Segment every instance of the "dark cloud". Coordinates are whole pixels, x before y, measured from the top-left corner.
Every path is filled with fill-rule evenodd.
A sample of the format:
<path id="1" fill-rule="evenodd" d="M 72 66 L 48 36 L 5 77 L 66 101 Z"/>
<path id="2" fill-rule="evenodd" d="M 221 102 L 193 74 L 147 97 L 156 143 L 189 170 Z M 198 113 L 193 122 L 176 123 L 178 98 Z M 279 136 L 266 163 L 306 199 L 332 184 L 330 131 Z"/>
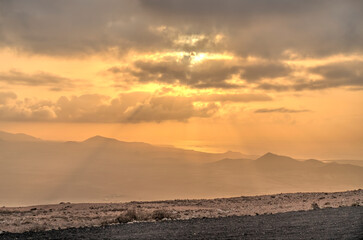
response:
<path id="1" fill-rule="evenodd" d="M 259 84 L 257 88 L 265 90 L 284 91 L 289 91 L 318 90 L 341 87 L 353 87 L 358 88 L 363 86 L 363 62 L 357 61 L 350 61 L 346 62 L 342 62 L 325 65 L 320 66 L 309 69 L 309 72 L 320 76 L 320 79 L 315 80 L 297 79 L 290 79 L 291 84 L 283 84 L 263 83 Z"/>
<path id="2" fill-rule="evenodd" d="M 252 82 L 260 80 L 264 78 L 271 78 L 284 77 L 288 75 L 288 74 L 292 72 L 291 68 L 285 64 L 280 63 L 276 62 L 271 62 L 273 63 L 262 63 L 251 65 L 250 65 L 243 67 L 243 71 L 241 75 L 241 79 L 246 79 L 247 81 Z"/>
<path id="3" fill-rule="evenodd" d="M 325 88 L 345 86 L 363 86 L 363 62 L 346 62 L 342 63 L 337 63 L 316 67 L 311 69 L 311 72 L 322 76 L 323 80 L 319 81 L 316 81 L 316 83 L 310 85 L 311 88 Z M 301 86 L 304 87 L 306 86 Z"/>
<path id="4" fill-rule="evenodd" d="M 124 70 L 123 69 L 116 66 L 114 66 L 108 69 L 107 70 L 106 72 L 113 73 L 111 74 L 116 74 L 124 72 Z"/>
<path id="5" fill-rule="evenodd" d="M 310 112 L 310 110 L 302 109 L 304 110 L 287 109 L 289 108 L 280 107 L 282 108 L 266 108 L 258 109 L 253 112 L 258 113 L 295 113 Z"/>
<path id="6" fill-rule="evenodd" d="M 140 82 L 159 82 L 171 84 L 177 83 L 182 85 L 186 85 L 193 88 L 235 88 L 239 86 L 228 82 L 227 81 L 231 79 L 233 74 L 239 73 L 240 70 L 238 66 L 232 64 L 228 61 L 222 60 L 206 60 L 195 64 L 191 64 L 190 59 L 184 59 L 184 61 L 179 61 L 175 58 L 159 61 L 137 61 L 135 64 L 135 70 L 131 70 L 131 74 Z"/>
<path id="7" fill-rule="evenodd" d="M 193 62 L 193 54 L 187 55 L 182 58 L 174 57 L 166 57 L 159 60 L 148 60 L 150 61 L 141 60 L 134 62 L 133 68 L 125 68 L 114 66 L 106 70 L 106 73 L 116 76 L 120 76 L 119 74 L 129 73 L 136 78 L 137 81 L 142 83 L 151 82 L 157 82 L 169 84 L 175 84 L 186 85 L 193 88 L 222 88 L 226 89 L 242 87 L 242 79 L 252 83 L 264 79 L 271 79 L 279 77 L 287 77 L 293 70 L 287 65 L 277 61 L 271 62 L 263 62 L 248 64 L 244 61 L 238 62 L 234 60 L 216 59 L 209 59 L 198 62 Z M 233 78 L 238 81 L 231 83 L 229 80 Z"/>
<path id="8" fill-rule="evenodd" d="M 271 101 L 272 99 L 271 97 L 265 94 L 211 94 L 209 95 L 202 95 L 194 97 L 195 102 L 196 101 L 207 102 L 243 102 L 262 101 Z"/>
<path id="9" fill-rule="evenodd" d="M 312 55 L 317 56 L 362 51 L 360 40 L 363 36 L 363 31 L 361 27 L 363 20 L 362 13 L 363 5 L 362 1 L 352 0 L 345 1 L 333 0 L 314 1 L 284 0 L 271 1 L 267 0 L 256 1 L 250 0 L 227 0 L 222 2 L 218 0 L 188 0 L 184 1 L 176 0 L 158 0 L 154 1 L 142 0 L 142 4 L 154 15 L 156 20 L 162 20 L 169 25 L 185 29 L 189 32 L 210 34 L 220 32 L 226 36 L 226 49 L 240 55 L 256 55 L 266 57 L 275 57 L 287 50 L 292 50 L 304 55 Z"/>
<path id="10" fill-rule="evenodd" d="M 250 0 L 131 0 L 68 0 L 58 1 L 36 0 L 31 1 L 25 0 L 1 0 L 0 5 L 0 47 L 11 47 L 39 54 L 58 55 L 83 55 L 106 51 L 114 47 L 121 53 L 129 50 L 150 51 L 228 51 L 240 55 L 255 55 L 267 58 L 280 56 L 287 50 L 295 51 L 303 55 L 322 56 L 343 53 L 362 53 L 363 25 L 363 2 L 359 0 L 304 0 L 262 0 L 258 1 Z M 196 35 L 200 36 L 196 41 L 175 41 Z M 216 35 L 224 35 L 223 41 L 216 41 Z"/>
<path id="11" fill-rule="evenodd" d="M 132 68 L 123 68 L 115 66 L 108 69 L 107 72 L 115 76 L 121 76 L 126 73 L 130 74 L 140 83 L 156 82 L 168 84 L 174 84 L 185 85 L 194 88 L 220 88 L 224 89 L 253 88 L 275 91 L 293 91 L 316 90 L 341 87 L 349 87 L 358 88 L 363 85 L 362 71 L 363 65 L 363 61 L 351 61 L 337 62 L 330 64 L 307 68 L 303 70 L 315 75 L 314 79 L 310 79 L 294 76 L 295 71 L 302 71 L 281 62 L 275 61 L 258 61 L 252 64 L 241 60 L 239 62 L 235 60 L 220 60 L 210 59 L 195 63 L 191 56 L 185 56 L 181 59 L 174 57 L 168 57 L 160 60 L 136 61 Z M 282 78 L 282 82 L 277 78 Z M 122 78 L 121 81 L 126 81 Z"/>
<path id="12" fill-rule="evenodd" d="M 65 0 L 60 2 L 56 1 L 36 0 L 32 3 L 26 0 L 14 1 L 6 1 L 0 1 L 0 18 L 1 45 L 13 47 L 23 50 L 30 51 L 38 54 L 57 55 L 67 56 L 68 55 L 82 55 L 105 51 L 109 48 L 119 45 L 122 47 L 130 46 L 130 42 L 137 39 L 140 46 L 144 40 L 152 43 L 152 37 L 148 35 L 147 25 L 143 24 L 141 19 L 137 17 L 138 13 L 136 1 L 128 0 L 119 1 L 111 0 L 106 2 L 97 0 Z"/>
<path id="13" fill-rule="evenodd" d="M 311 73 L 322 76 L 320 80 L 296 79 L 290 67 L 282 63 L 289 53 L 296 53 L 300 56 L 319 57 L 340 54 L 362 54 L 363 24 L 363 2 L 358 0 L 305 0 L 259 0 L 128 0 L 70 0 L 58 1 L 36 0 L 32 1 L 24 0 L 0 0 L 0 48 L 12 48 L 30 53 L 58 56 L 83 56 L 111 51 L 121 54 L 131 51 L 152 53 L 157 52 L 176 52 L 185 51 L 184 59 L 166 58 L 157 61 L 145 60 L 136 61 L 130 69 L 115 67 L 108 69 L 107 73 L 120 76 L 113 86 L 127 89 L 131 80 L 120 75 L 126 72 L 136 78 L 139 83 L 156 82 L 188 86 L 194 88 L 218 88 L 227 89 L 247 87 L 278 91 L 298 91 L 323 89 L 337 87 L 349 87 L 360 88 L 362 82 L 358 67 L 334 66 L 326 66 L 310 69 Z M 74 87 L 73 80 L 43 72 L 31 74 L 13 71 L 6 73 L 0 73 L 0 82 L 29 86 L 45 86 L 54 91 Z M 263 60 L 255 64 L 239 63 L 235 61 L 208 59 L 191 65 L 192 53 L 228 53 L 236 55 L 236 59 L 243 59 L 247 56 L 256 56 Z M 285 83 L 268 80 L 283 77 Z M 230 81 L 233 76 L 238 81 Z"/>
<path id="14" fill-rule="evenodd" d="M 39 72 L 34 74 L 28 74 L 14 70 L 10 70 L 12 71 L 0 73 L 0 82 L 3 82 L 12 85 L 36 86 L 42 86 L 49 87 L 50 90 L 57 91 L 66 89 L 70 88 L 74 86 L 73 80 L 52 74 L 47 73 L 43 72 Z"/>
<path id="15" fill-rule="evenodd" d="M 257 86 L 258 90 L 259 89 L 271 91 L 286 91 L 293 90 L 293 86 L 289 85 L 280 84 L 274 83 L 262 83 Z"/>
<path id="16" fill-rule="evenodd" d="M 16 99 L 17 97 L 17 95 L 15 93 L 11 92 L 0 92 L 0 104 L 6 104 L 8 101 L 12 99 Z"/>

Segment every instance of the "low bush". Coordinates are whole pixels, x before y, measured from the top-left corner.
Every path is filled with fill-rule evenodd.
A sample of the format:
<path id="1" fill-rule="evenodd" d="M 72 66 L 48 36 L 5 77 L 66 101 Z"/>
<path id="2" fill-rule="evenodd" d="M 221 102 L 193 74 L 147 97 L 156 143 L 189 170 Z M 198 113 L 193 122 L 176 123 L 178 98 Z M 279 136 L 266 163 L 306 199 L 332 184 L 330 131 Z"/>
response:
<path id="1" fill-rule="evenodd" d="M 124 223 L 140 220 L 139 214 L 137 213 L 135 209 L 130 209 L 120 215 L 117 219 L 118 222 L 120 223 Z"/>
<path id="2" fill-rule="evenodd" d="M 136 221 L 147 221 L 154 220 L 159 221 L 165 219 L 174 219 L 175 217 L 172 213 L 166 210 L 155 210 L 152 212 L 140 210 L 133 209 L 129 209 L 123 213 L 115 220 L 119 223 L 126 223 Z"/>

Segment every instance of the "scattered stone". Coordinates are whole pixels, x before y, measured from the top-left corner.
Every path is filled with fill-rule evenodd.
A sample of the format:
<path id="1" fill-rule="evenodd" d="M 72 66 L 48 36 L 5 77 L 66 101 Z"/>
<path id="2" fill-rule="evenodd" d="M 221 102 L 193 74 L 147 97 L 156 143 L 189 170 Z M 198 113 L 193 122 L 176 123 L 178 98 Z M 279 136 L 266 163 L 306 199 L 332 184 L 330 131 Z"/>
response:
<path id="1" fill-rule="evenodd" d="M 314 203 L 311 204 L 312 209 L 315 210 L 319 210 L 320 208 L 318 204 L 314 202 Z"/>

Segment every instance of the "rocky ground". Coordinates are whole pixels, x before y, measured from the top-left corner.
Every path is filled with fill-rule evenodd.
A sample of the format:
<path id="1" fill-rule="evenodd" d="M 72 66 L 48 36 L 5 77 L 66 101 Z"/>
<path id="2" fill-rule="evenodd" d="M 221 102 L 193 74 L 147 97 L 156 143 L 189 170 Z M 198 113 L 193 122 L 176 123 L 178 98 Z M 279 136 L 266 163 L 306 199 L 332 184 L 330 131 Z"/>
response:
<path id="1" fill-rule="evenodd" d="M 20 233 L 30 231 L 36 232 L 54 229 L 60 229 L 110 225 L 119 223 L 153 221 L 174 219 L 181 220 L 185 220 L 197 218 L 215 218 L 231 216 L 245 216 L 266 215 L 278 213 L 315 209 L 336 208 L 347 206 L 363 206 L 363 190 L 360 189 L 352 191 L 327 193 L 292 193 L 269 195 L 228 198 L 210 199 L 182 200 L 143 202 L 113 203 L 82 203 L 78 204 L 66 203 L 61 203 L 54 205 L 44 205 L 25 207 L 4 207 L 0 208 L 0 233 L 3 234 L 7 232 Z"/>

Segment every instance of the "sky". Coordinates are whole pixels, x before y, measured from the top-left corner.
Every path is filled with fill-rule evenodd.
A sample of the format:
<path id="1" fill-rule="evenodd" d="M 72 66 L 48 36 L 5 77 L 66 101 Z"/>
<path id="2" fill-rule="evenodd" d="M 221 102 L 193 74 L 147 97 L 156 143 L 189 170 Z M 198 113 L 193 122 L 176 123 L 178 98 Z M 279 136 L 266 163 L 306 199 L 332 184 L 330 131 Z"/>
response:
<path id="1" fill-rule="evenodd" d="M 363 159 L 363 2 L 359 0 L 273 0 L 179 0 L 65 0 L 59 1 L 37 0 L 0 0 L 0 130 L 25 133 L 48 140 L 83 140 L 97 134 L 126 141 L 138 141 L 211 152 L 238 151 L 248 154 L 260 154 L 271 152 L 302 158 L 337 159 Z"/>

